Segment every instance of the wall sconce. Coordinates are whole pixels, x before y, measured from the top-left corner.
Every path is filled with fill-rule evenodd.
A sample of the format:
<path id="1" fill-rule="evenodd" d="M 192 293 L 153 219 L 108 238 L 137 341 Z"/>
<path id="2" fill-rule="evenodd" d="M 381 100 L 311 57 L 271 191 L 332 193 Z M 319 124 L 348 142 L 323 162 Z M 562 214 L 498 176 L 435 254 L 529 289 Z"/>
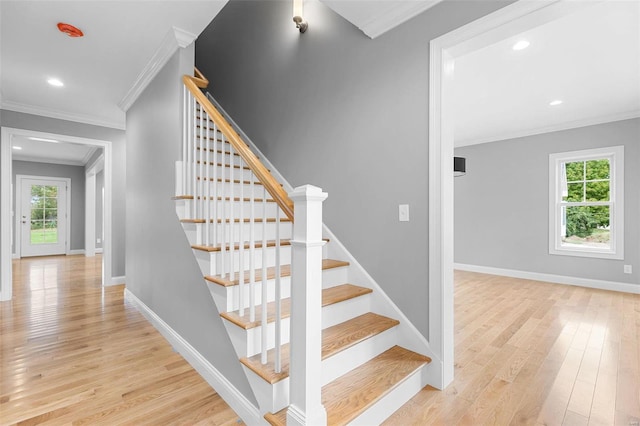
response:
<path id="1" fill-rule="evenodd" d="M 308 23 L 302 18 L 303 12 L 303 0 L 293 0 L 293 20 L 295 23 L 297 28 L 299 29 L 300 33 L 305 33 L 308 28 Z"/>
<path id="2" fill-rule="evenodd" d="M 466 158 L 462 157 L 455 157 L 453 158 L 454 162 L 453 166 L 454 172 L 454 177 L 457 177 L 462 176 L 466 174 Z"/>

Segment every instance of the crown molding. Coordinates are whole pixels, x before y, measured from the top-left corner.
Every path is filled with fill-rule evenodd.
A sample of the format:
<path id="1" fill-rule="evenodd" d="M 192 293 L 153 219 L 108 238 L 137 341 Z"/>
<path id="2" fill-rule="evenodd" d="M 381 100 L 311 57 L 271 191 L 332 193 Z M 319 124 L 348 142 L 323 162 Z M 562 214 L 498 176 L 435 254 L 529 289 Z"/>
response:
<path id="1" fill-rule="evenodd" d="M 79 160 L 52 159 L 46 158 L 25 156 L 18 154 L 14 152 L 12 156 L 12 160 L 17 161 L 30 162 L 35 163 L 54 164 L 61 165 L 84 167 L 86 164 Z"/>
<path id="2" fill-rule="evenodd" d="M 373 39 L 400 25 L 421 13 L 441 2 L 443 0 L 426 0 L 422 1 L 403 1 L 394 3 L 393 7 L 378 14 L 371 19 L 367 21 L 359 27 L 366 35 Z"/>
<path id="3" fill-rule="evenodd" d="M 118 104 L 121 109 L 126 112 L 133 104 L 178 49 L 188 47 L 198 36 L 176 27 L 172 27 L 165 36 L 160 45 L 150 60 L 138 76 L 132 86 L 123 98 Z"/>
<path id="4" fill-rule="evenodd" d="M 39 106 L 30 105 L 4 100 L 0 105 L 2 109 L 17 112 L 29 114 L 70 121 L 97 126 L 117 129 L 121 130 L 125 130 L 125 120 L 123 115 L 122 120 L 113 121 L 89 115 L 66 112 Z"/>
<path id="5" fill-rule="evenodd" d="M 327 6 L 357 27 L 370 38 L 373 39 L 398 26 L 428 9 L 444 0 L 415 0 L 411 1 L 399 0 L 357 2 L 357 12 L 352 5 L 340 0 L 320 0 Z"/>
<path id="6" fill-rule="evenodd" d="M 455 148 L 463 147 L 524 137 L 583 127 L 636 118 L 640 118 L 640 109 L 623 113 L 604 116 L 593 117 L 591 118 L 556 124 L 556 125 L 541 127 L 513 132 L 494 135 L 478 138 L 467 139 L 455 142 Z"/>

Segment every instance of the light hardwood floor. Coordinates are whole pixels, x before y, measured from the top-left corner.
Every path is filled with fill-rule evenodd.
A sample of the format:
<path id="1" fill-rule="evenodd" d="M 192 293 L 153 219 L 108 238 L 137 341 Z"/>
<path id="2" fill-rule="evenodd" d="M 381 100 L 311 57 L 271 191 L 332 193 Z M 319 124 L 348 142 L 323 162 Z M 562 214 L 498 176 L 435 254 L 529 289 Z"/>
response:
<path id="1" fill-rule="evenodd" d="M 455 271 L 455 381 L 443 392 L 427 387 L 393 415 L 384 425 L 484 425 L 605 425 L 640 426 L 640 295 L 612 292 L 466 272 Z"/>
<path id="2" fill-rule="evenodd" d="M 640 296 L 457 271 L 455 289 L 455 381 L 443 392 L 427 387 L 386 421 L 384 425 L 558 425 L 640 425 Z M 122 285 L 102 290 L 99 284 L 100 260 L 73 256 L 14 260 L 14 301 L 0 303 L 0 424 L 198 424 L 229 425 L 242 424 L 233 412 L 137 311 L 123 301 Z"/>
<path id="3" fill-rule="evenodd" d="M 168 424 L 241 425 L 239 418 L 216 393 L 146 320 L 143 316 L 123 300 L 124 285 L 102 288 L 100 284 L 101 257 L 87 258 L 83 256 L 60 256 L 14 260 L 13 267 L 14 280 L 13 301 L 0 303 L 0 425 L 67 424 L 100 424 L 163 425 Z"/>

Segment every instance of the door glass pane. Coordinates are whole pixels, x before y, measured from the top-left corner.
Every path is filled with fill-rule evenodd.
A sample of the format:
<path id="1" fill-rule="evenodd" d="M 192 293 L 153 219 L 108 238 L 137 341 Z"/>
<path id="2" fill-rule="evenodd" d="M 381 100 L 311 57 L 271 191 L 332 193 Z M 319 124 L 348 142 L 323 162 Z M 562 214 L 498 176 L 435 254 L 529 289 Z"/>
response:
<path id="1" fill-rule="evenodd" d="M 58 217 L 57 202 L 58 189 L 57 186 L 51 186 L 33 185 L 31 191 L 31 234 L 30 238 L 31 244 L 49 244 L 58 242 L 58 230 L 57 221 Z"/>

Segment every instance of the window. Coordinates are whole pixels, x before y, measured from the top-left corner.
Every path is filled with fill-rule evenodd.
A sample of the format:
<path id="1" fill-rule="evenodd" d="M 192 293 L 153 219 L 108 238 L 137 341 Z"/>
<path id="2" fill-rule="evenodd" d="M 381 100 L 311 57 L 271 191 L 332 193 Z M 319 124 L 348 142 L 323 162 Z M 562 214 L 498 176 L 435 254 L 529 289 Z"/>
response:
<path id="1" fill-rule="evenodd" d="M 624 229 L 623 218 L 624 146 L 551 154 L 549 165 L 550 172 L 549 187 L 550 198 L 549 207 L 549 254 L 593 257 L 613 259 L 623 259 L 623 237 Z"/>

